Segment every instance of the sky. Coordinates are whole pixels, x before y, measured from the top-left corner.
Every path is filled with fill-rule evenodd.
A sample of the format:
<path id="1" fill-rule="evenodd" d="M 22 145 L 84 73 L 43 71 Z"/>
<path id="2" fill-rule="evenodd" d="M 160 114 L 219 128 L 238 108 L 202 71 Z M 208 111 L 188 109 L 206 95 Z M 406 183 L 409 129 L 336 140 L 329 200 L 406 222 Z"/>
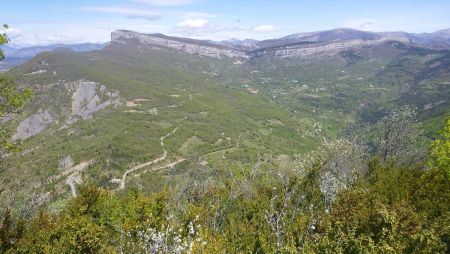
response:
<path id="1" fill-rule="evenodd" d="M 11 29 L 6 31 L 10 38 L 13 46 L 41 45 L 59 43 L 71 44 L 89 42 L 106 42 L 110 40 L 110 33 L 117 29 L 124 29 L 147 33 L 163 33 L 168 35 L 189 37 L 199 39 L 224 40 L 233 38 L 240 39 L 264 39 L 280 37 L 295 33 L 317 31 L 344 27 L 372 31 L 402 31 L 418 33 L 435 31 L 450 28 L 450 0 L 444 0 L 291 0 L 138 0 L 1 0 L 0 5 L 1 12 L 0 23 L 7 23 Z"/>

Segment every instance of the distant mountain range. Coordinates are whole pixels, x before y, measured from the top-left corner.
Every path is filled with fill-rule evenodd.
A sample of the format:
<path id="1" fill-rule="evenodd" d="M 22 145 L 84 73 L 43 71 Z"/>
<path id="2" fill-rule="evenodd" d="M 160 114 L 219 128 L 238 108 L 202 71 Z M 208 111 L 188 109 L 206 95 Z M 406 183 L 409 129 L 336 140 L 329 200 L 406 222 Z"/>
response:
<path id="1" fill-rule="evenodd" d="M 68 50 L 78 52 L 83 52 L 97 50 L 104 48 L 108 44 L 104 43 L 86 43 L 82 44 L 75 44 L 71 45 L 61 44 L 56 44 L 41 46 L 36 46 L 20 48 L 15 48 L 8 46 L 2 46 L 1 49 L 4 50 L 6 56 L 4 61 L 0 63 L 0 70 L 8 69 L 20 64 L 24 63 L 38 54 L 44 52 L 59 50 Z"/>
<path id="2" fill-rule="evenodd" d="M 399 42 L 406 45 L 439 50 L 450 49 L 450 30 L 443 30 L 432 33 L 427 33 L 417 34 L 402 32 L 370 32 L 344 28 L 323 31 L 306 33 L 298 33 L 275 39 L 259 41 L 250 39 L 242 40 L 235 39 L 223 41 L 197 40 L 193 39 L 168 36 L 161 34 L 146 34 L 125 30 L 117 30 L 112 33 L 111 43 L 119 43 L 132 45 L 133 42 L 149 46 L 165 47 L 209 57 L 221 58 L 225 57 L 238 58 L 240 62 L 245 59 L 264 56 L 285 58 L 288 57 L 303 57 L 315 55 L 336 54 L 341 51 L 355 47 L 377 45 L 392 41 Z"/>
<path id="3" fill-rule="evenodd" d="M 232 46 L 244 47 L 248 49 L 252 49 L 274 47 L 303 42 L 324 42 L 340 40 L 350 40 L 361 39 L 365 40 L 385 38 L 395 40 L 408 41 L 419 46 L 435 49 L 446 49 L 450 48 L 450 29 L 442 30 L 431 33 L 421 33 L 419 34 L 403 32 L 371 32 L 345 28 L 339 28 L 330 30 L 314 32 L 292 34 L 281 38 L 260 41 L 252 40 L 232 40 L 219 42 L 222 44 Z"/>
<path id="4" fill-rule="evenodd" d="M 270 48 L 283 47 L 297 44 L 355 40 L 392 40 L 405 42 L 422 47 L 433 49 L 450 49 L 450 29 L 442 30 L 431 33 L 419 33 L 419 34 L 403 32 L 372 32 L 346 28 L 339 28 L 330 30 L 322 31 L 292 34 L 284 37 L 260 41 L 252 39 L 238 40 L 240 39 L 234 39 L 219 41 L 197 40 L 185 38 L 167 36 L 162 34 L 151 34 L 152 37 L 157 37 L 163 40 L 177 41 L 188 44 L 195 45 L 201 45 L 210 47 L 219 46 L 227 47 L 231 50 L 246 52 L 259 51 Z M 26 47 L 17 49 L 12 47 L 5 46 L 0 47 L 5 51 L 6 59 L 0 63 L 0 70 L 5 70 L 25 62 L 40 53 L 45 52 L 59 50 L 71 50 L 77 52 L 84 52 L 88 51 L 99 50 L 105 47 L 108 43 L 86 43 L 72 45 L 56 44 L 41 46 Z M 138 34 L 134 32 L 123 30 L 117 30 L 116 32 Z"/>

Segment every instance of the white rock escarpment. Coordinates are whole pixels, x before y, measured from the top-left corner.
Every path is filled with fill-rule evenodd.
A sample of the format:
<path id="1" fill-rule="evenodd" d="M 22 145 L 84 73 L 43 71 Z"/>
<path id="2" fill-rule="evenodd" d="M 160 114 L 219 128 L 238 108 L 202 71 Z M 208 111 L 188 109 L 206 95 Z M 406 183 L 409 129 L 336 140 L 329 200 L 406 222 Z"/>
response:
<path id="1" fill-rule="evenodd" d="M 67 101 L 66 97 L 55 98 L 55 104 L 45 106 L 49 109 L 40 109 L 20 122 L 16 129 L 16 133 L 12 136 L 12 140 L 23 140 L 32 137 L 48 128 L 53 123 L 59 124 L 59 117 L 65 118 L 65 124 L 59 129 L 64 128 L 80 119 L 85 119 L 90 118 L 92 114 L 109 106 L 117 106 L 123 104 L 118 91 L 110 91 L 103 85 L 97 83 L 83 80 L 72 82 L 67 82 L 47 85 L 44 89 L 51 89 L 57 88 L 61 89 L 70 96 L 71 100 Z M 10 120 L 11 116 L 5 116 L 2 120 L 4 123 Z"/>
<path id="2" fill-rule="evenodd" d="M 152 46 L 164 47 L 179 50 L 186 53 L 196 54 L 209 57 L 218 58 L 228 57 L 231 58 L 248 58 L 247 54 L 243 52 L 225 46 L 215 45 L 205 42 L 165 36 L 159 35 L 145 34 L 122 30 L 118 30 L 111 33 L 111 42 L 122 43 L 127 43 L 127 40 L 131 39 L 136 40 L 140 43 L 145 44 Z"/>
<path id="3" fill-rule="evenodd" d="M 73 123 L 79 118 L 83 119 L 87 119 L 95 112 L 105 108 L 110 105 L 116 105 L 120 104 L 120 100 L 118 91 L 114 92 L 108 91 L 105 86 L 93 82 L 80 80 L 72 85 L 75 90 L 72 95 L 71 114 L 69 118 L 68 123 Z"/>
<path id="4" fill-rule="evenodd" d="M 239 49 L 222 45 L 216 45 L 206 41 L 188 39 L 184 38 L 171 37 L 160 34 L 145 34 L 123 30 L 112 31 L 111 38 L 112 42 L 122 44 L 126 44 L 134 41 L 141 44 L 147 45 L 152 48 L 159 47 L 169 48 L 188 53 L 217 58 L 230 57 L 239 59 L 233 62 L 236 64 L 241 64 L 242 60 L 264 56 L 279 58 L 289 58 L 304 57 L 336 54 L 341 51 L 354 48 L 377 45 L 392 41 L 404 43 L 410 43 L 406 38 L 394 38 L 389 36 L 366 39 L 346 39 L 321 42 L 302 42 L 271 47 L 262 48 L 251 52 L 243 51 Z"/>
<path id="5" fill-rule="evenodd" d="M 26 139 L 35 135 L 43 131 L 54 121 L 54 117 L 46 110 L 39 109 L 39 111 L 31 115 L 22 121 L 17 128 L 15 133 L 12 138 L 14 140 L 22 139 Z"/>
<path id="6" fill-rule="evenodd" d="M 379 45 L 387 42 L 392 40 L 389 38 L 380 38 L 378 39 L 374 39 L 368 40 L 358 39 L 337 41 L 321 43 L 301 44 L 296 44 L 258 50 L 250 53 L 251 57 L 269 56 L 277 58 L 284 58 L 305 57 L 315 55 L 321 55 L 326 54 L 330 55 L 339 53 L 341 51 L 353 48 L 368 46 Z"/>

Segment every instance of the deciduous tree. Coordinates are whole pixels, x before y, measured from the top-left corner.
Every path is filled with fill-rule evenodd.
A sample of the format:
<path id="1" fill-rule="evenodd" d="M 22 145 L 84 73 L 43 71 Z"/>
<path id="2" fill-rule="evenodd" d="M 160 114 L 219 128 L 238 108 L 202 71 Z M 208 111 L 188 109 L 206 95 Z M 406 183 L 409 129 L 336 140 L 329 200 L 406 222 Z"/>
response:
<path id="1" fill-rule="evenodd" d="M 422 139 L 423 133 L 417 120 L 417 114 L 415 110 L 408 106 L 405 106 L 400 108 L 391 110 L 383 118 L 378 121 L 372 129 L 374 137 L 373 140 L 373 144 L 374 152 L 381 158 L 382 162 L 395 161 L 398 163 L 402 163 L 423 158 L 424 152 L 420 143 Z"/>
<path id="2" fill-rule="evenodd" d="M 10 137 L 11 135 L 10 131 L 5 127 L 5 121 L 13 115 L 19 113 L 32 94 L 30 89 L 19 90 L 16 85 L 14 81 L 5 77 L 0 76 L 0 161 L 5 154 L 10 152 L 16 149 L 17 147 L 15 142 L 11 141 Z M 0 36 L 0 45 L 8 44 L 9 40 L 6 33 L 8 26 L 4 24 L 4 32 Z M 0 48 L 0 60 L 4 60 L 4 52 Z"/>

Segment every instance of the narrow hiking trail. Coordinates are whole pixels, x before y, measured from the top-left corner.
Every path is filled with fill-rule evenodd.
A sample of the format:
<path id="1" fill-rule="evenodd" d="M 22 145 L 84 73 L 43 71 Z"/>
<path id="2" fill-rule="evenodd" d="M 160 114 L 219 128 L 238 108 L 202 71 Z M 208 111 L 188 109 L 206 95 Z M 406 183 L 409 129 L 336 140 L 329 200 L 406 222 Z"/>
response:
<path id="1" fill-rule="evenodd" d="M 150 171 L 155 171 L 168 168 L 171 168 L 182 162 L 186 161 L 187 160 L 183 158 L 181 159 L 180 159 L 171 163 L 155 168 L 148 169 L 141 172 L 137 174 L 135 174 L 135 177 L 139 177 L 143 174 L 148 173 Z"/>
<path id="2" fill-rule="evenodd" d="M 176 104 L 175 104 L 160 106 L 153 107 L 151 110 L 147 111 L 148 114 L 148 112 L 152 112 L 152 114 L 157 115 L 158 115 L 158 110 L 165 108 L 177 108 L 183 106 L 184 104 L 193 100 L 193 98 L 192 94 L 189 94 L 189 98 Z M 145 111 L 134 110 L 132 109 L 130 110 L 126 110 L 123 112 L 136 113 L 146 113 Z M 137 105 L 134 105 L 130 107 L 133 107 Z"/>
<path id="3" fill-rule="evenodd" d="M 198 158 L 200 159 L 204 159 L 206 157 L 216 154 L 229 151 L 233 151 L 240 148 L 239 147 L 237 144 L 236 146 L 229 148 L 227 148 L 211 152 L 203 155 Z"/>
<path id="4" fill-rule="evenodd" d="M 81 174 L 79 173 L 75 173 L 70 175 L 69 175 L 66 180 L 66 182 L 70 187 L 72 196 L 75 197 L 77 196 L 77 193 L 76 184 L 80 184 L 82 180 L 81 179 Z"/>
<path id="5" fill-rule="evenodd" d="M 89 161 L 85 161 L 78 164 L 68 169 L 62 171 L 60 174 L 52 176 L 47 179 L 48 183 L 52 183 L 62 178 L 66 177 L 66 179 L 65 183 L 70 187 L 72 196 L 75 197 L 77 196 L 77 192 L 76 185 L 81 183 L 82 181 L 82 172 L 94 163 L 94 159 Z"/>
<path id="6" fill-rule="evenodd" d="M 131 173 L 142 168 L 158 163 L 166 159 L 168 153 L 165 147 L 164 140 L 170 136 L 176 133 L 176 132 L 179 128 L 183 126 L 183 124 L 181 124 L 170 132 L 160 138 L 160 144 L 163 149 L 163 154 L 159 157 L 151 161 L 144 163 L 138 165 L 130 169 L 125 172 L 124 173 L 120 182 L 118 189 L 124 189 L 127 176 Z"/>
<path id="7" fill-rule="evenodd" d="M 181 107 L 182 106 L 186 103 L 190 101 L 192 101 L 193 97 L 192 98 L 192 94 L 189 94 L 189 99 L 182 101 L 180 103 L 172 105 L 166 106 L 159 107 L 161 108 L 163 107 L 174 108 Z"/>
<path id="8" fill-rule="evenodd" d="M 93 160 L 89 161 L 83 162 L 67 170 L 63 173 L 60 175 L 65 176 L 67 175 L 66 182 L 70 187 L 72 196 L 75 197 L 77 196 L 77 192 L 76 185 L 81 183 L 82 181 L 82 171 L 83 171 L 90 166 L 93 162 Z"/>

